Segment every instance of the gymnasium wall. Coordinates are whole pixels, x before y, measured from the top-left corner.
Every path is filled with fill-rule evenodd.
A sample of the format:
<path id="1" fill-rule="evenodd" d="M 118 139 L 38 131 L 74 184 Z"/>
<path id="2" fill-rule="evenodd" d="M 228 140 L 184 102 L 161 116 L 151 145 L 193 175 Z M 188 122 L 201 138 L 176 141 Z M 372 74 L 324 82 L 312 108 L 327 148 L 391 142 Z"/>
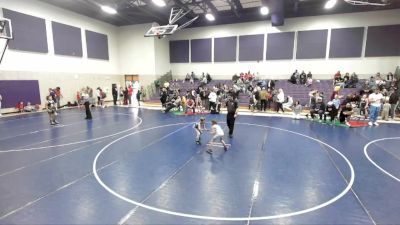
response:
<path id="1" fill-rule="evenodd" d="M 111 90 L 111 83 L 123 84 L 123 76 L 119 74 L 118 53 L 118 28 L 114 26 L 65 10 L 47 4 L 36 0 L 0 0 L 0 17 L 3 12 L 2 8 L 40 18 L 45 20 L 48 51 L 41 53 L 30 51 L 23 51 L 11 49 L 7 49 L 0 67 L 0 80 L 38 80 L 39 84 L 41 101 L 43 103 L 50 87 L 54 88 L 58 86 L 62 89 L 64 97 L 62 103 L 76 99 L 76 91 L 85 86 L 89 86 L 93 88 L 100 87 L 106 87 Z M 88 30 L 94 43 L 107 43 L 109 48 L 92 46 L 93 51 L 89 50 L 93 55 L 88 57 L 88 47 L 86 37 Z M 73 37 L 79 37 L 79 30 L 81 37 L 81 46 L 78 45 L 76 49 L 72 50 L 64 47 L 67 44 L 76 44 L 77 39 L 72 40 Z M 74 35 L 63 40 L 63 31 Z M 108 60 L 102 56 L 106 55 L 108 50 Z M 106 98 L 111 99 L 111 92 Z M 54 34 L 58 36 L 53 39 L 53 28 Z M 54 40 L 62 41 L 55 44 Z M 75 41 L 72 43 L 67 43 L 67 41 Z"/>
<path id="2" fill-rule="evenodd" d="M 295 69 L 307 71 L 312 71 L 315 77 L 322 79 L 330 79 L 337 70 L 344 72 L 356 72 L 362 77 L 366 77 L 379 71 L 380 73 L 394 72 L 395 68 L 400 64 L 400 56 L 378 57 L 364 57 L 367 31 L 367 26 L 374 26 L 400 24 L 400 10 L 387 10 L 381 11 L 311 17 L 294 18 L 285 20 L 285 25 L 280 27 L 272 27 L 270 21 L 225 25 L 186 29 L 179 32 L 171 36 L 171 40 L 192 40 L 212 38 L 214 44 L 218 38 L 237 36 L 239 40 L 240 37 L 253 38 L 248 44 L 248 48 L 252 48 L 251 43 L 258 41 L 257 36 L 263 34 L 264 42 L 263 56 L 259 55 L 259 49 L 253 49 L 254 54 L 249 56 L 248 53 L 240 54 L 240 46 L 236 46 L 236 59 L 232 62 L 215 62 L 220 60 L 212 59 L 212 62 L 190 62 L 189 56 L 189 63 L 171 63 L 171 68 L 174 75 L 178 77 L 183 77 L 187 73 L 193 71 L 197 74 L 204 72 L 208 72 L 219 79 L 230 78 L 233 74 L 248 71 L 258 74 L 262 77 L 278 79 L 287 79 Z M 349 45 L 353 49 L 348 52 L 344 52 L 340 49 L 330 55 L 329 49 L 331 38 L 332 29 L 343 28 L 351 28 L 353 27 L 364 27 L 364 32 L 361 45 L 361 54 L 359 52 L 359 45 Z M 287 49 L 278 48 L 273 51 L 282 51 L 283 55 L 271 61 L 271 56 L 266 55 L 267 33 L 283 33 L 285 32 L 295 32 L 295 41 L 293 47 L 293 56 L 286 60 L 280 58 L 287 58 Z M 307 32 L 303 33 L 298 31 L 310 31 L 313 30 L 321 30 L 310 37 L 323 36 L 327 34 L 327 43 L 321 43 L 321 47 L 326 45 L 326 51 L 312 52 L 315 49 L 310 49 L 305 51 L 297 46 L 299 42 L 299 35 L 307 37 Z M 333 30 L 335 37 L 332 44 L 336 44 L 338 37 L 343 37 L 343 30 Z M 353 29 L 354 35 L 350 34 L 349 42 L 352 43 L 360 38 L 357 33 L 357 29 Z M 342 55 L 347 53 L 350 58 L 330 58 L 330 56 Z M 325 57 L 317 59 L 310 59 L 308 58 L 318 57 L 322 53 Z M 302 51 L 302 55 L 298 55 L 296 60 L 296 50 Z M 303 39 L 302 46 L 307 46 L 307 41 Z M 292 40 L 289 33 L 287 33 L 286 39 Z M 274 39 L 281 40 L 286 37 L 282 36 Z M 214 45 L 211 49 L 214 57 Z M 353 55 L 362 55 L 359 57 L 350 57 Z M 246 40 L 242 40 L 242 43 L 246 44 Z M 261 57 L 261 60 L 255 61 Z"/>

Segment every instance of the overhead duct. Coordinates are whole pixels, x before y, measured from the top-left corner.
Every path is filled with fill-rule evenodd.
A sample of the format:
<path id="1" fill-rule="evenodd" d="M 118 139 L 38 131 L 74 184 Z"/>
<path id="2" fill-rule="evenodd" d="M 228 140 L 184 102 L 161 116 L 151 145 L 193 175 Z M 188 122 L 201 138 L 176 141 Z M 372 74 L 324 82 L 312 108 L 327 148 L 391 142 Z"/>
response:
<path id="1" fill-rule="evenodd" d="M 262 3 L 267 6 L 270 10 L 271 16 L 271 22 L 272 26 L 283 26 L 284 24 L 284 2 L 286 1 L 280 0 L 263 0 Z"/>
<path id="2" fill-rule="evenodd" d="M 353 5 L 358 5 L 363 6 L 367 5 L 380 6 L 385 6 L 390 5 L 392 0 L 343 0 L 346 2 Z"/>

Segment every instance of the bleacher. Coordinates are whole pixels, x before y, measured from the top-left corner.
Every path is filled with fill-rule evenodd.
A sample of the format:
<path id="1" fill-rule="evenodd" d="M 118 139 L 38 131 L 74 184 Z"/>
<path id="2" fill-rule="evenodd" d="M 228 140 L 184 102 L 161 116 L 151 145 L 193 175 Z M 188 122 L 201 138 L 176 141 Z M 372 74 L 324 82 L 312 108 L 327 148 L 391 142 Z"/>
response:
<path id="1" fill-rule="evenodd" d="M 313 83 L 309 88 L 304 85 L 296 85 L 291 83 L 286 80 L 277 80 L 275 88 L 277 89 L 282 88 L 286 96 L 292 96 L 294 101 L 299 101 L 304 106 L 309 104 L 309 99 L 310 99 L 308 95 L 310 91 L 316 89 L 324 93 L 326 98 L 329 99 L 333 90 L 332 80 L 320 80 L 319 82 L 315 81 Z M 179 86 L 182 94 L 191 89 L 196 89 L 200 85 L 200 81 L 195 81 L 193 85 L 189 82 L 182 82 L 182 80 L 178 80 L 176 81 L 171 81 L 169 86 L 177 85 Z M 222 84 L 227 84 L 228 87 L 232 87 L 234 83 L 230 80 L 213 80 L 206 86 L 210 88 L 220 83 Z M 244 93 L 239 93 L 239 102 L 241 106 L 247 106 L 249 102 L 249 98 L 248 94 Z M 340 95 L 344 96 L 355 92 L 359 93 L 359 87 L 355 88 L 346 88 L 341 90 Z M 150 98 L 150 102 L 159 102 L 159 96 L 155 95 Z"/>

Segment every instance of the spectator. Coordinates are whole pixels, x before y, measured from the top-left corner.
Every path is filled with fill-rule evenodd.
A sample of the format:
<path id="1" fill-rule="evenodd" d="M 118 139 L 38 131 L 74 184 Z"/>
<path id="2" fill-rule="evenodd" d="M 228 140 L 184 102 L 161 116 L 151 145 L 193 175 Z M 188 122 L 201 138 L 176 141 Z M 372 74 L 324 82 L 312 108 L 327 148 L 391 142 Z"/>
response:
<path id="1" fill-rule="evenodd" d="M 187 114 L 190 113 L 194 114 L 195 112 L 195 103 L 193 99 L 191 98 L 187 98 L 186 105 L 186 109 L 185 113 Z"/>
<path id="2" fill-rule="evenodd" d="M 34 105 L 33 107 L 30 102 L 27 102 L 27 104 L 24 108 L 24 111 L 27 112 L 31 112 L 35 111 Z"/>
<path id="3" fill-rule="evenodd" d="M 167 113 L 173 108 L 179 107 L 181 103 L 181 98 L 178 94 L 178 96 L 176 96 L 174 100 L 173 98 L 171 102 L 167 104 L 166 109 L 165 108 L 164 113 Z"/>
<path id="4" fill-rule="evenodd" d="M 329 116 L 330 118 L 330 122 L 333 123 L 338 113 L 338 109 L 331 100 L 330 102 L 328 102 L 325 110 L 324 117 L 324 122 L 326 122 L 326 117 Z"/>
<path id="5" fill-rule="evenodd" d="M 238 110 L 238 102 L 231 96 L 229 96 L 228 99 L 227 103 L 226 101 L 227 113 L 227 125 L 229 129 L 229 137 L 232 138 L 233 136 L 234 127 L 236 116 L 237 118 Z"/>
<path id="6" fill-rule="evenodd" d="M 343 106 L 340 112 L 339 119 L 340 123 L 346 123 L 346 125 L 350 126 L 350 124 L 348 122 L 350 118 L 353 113 L 353 109 L 351 105 L 351 103 L 347 103 L 344 107 Z"/>
<path id="7" fill-rule="evenodd" d="M 293 105 L 293 98 L 291 96 L 287 96 L 287 102 L 283 103 L 283 109 L 286 109 L 291 110 L 291 109 Z"/>
<path id="8" fill-rule="evenodd" d="M 376 88 L 373 93 L 369 95 L 368 101 L 370 104 L 369 112 L 370 116 L 370 119 L 369 126 L 376 125 L 374 126 L 379 126 L 379 124 L 377 122 L 378 116 L 381 109 L 381 102 L 383 98 L 383 96 L 380 92 L 380 90 Z"/>
<path id="9" fill-rule="evenodd" d="M 383 105 L 382 110 L 382 120 L 384 120 L 388 121 L 389 119 L 389 112 L 391 107 L 391 103 L 390 105 L 388 100 L 387 99 Z"/>
<path id="10" fill-rule="evenodd" d="M 296 119 L 300 119 L 300 115 L 302 111 L 302 106 L 299 101 L 296 101 L 293 107 L 293 118 Z"/>
<path id="11" fill-rule="evenodd" d="M 262 111 L 266 111 L 267 105 L 267 101 L 268 93 L 265 88 L 266 87 L 263 87 L 259 94 L 260 96 L 259 95 L 260 101 L 260 110 Z"/>
<path id="12" fill-rule="evenodd" d="M 20 113 L 24 111 L 24 103 L 25 102 L 21 101 L 17 103 L 16 108 L 18 111 Z M 54 101 L 50 95 L 50 98 L 53 102 L 54 104 Z"/>
<path id="13" fill-rule="evenodd" d="M 312 80 L 312 74 L 310 70 L 308 74 L 307 73 L 307 78 L 311 78 Z"/>
<path id="14" fill-rule="evenodd" d="M 399 100 L 399 96 L 397 92 L 393 90 L 389 96 L 389 104 L 391 105 L 390 110 L 390 115 L 393 120 L 395 118 L 396 110 Z"/>
<path id="15" fill-rule="evenodd" d="M 364 118 L 367 119 L 368 115 L 368 109 L 367 111 L 368 103 L 368 98 L 366 94 L 364 94 L 360 100 L 360 115 L 364 115 Z"/>
<path id="16" fill-rule="evenodd" d="M 56 87 L 55 94 L 56 101 L 57 105 L 57 108 L 60 108 L 60 101 L 63 96 L 62 95 L 60 87 Z"/>
<path id="17" fill-rule="evenodd" d="M 319 116 L 320 121 L 322 121 L 322 118 L 325 113 L 325 108 L 326 108 L 324 103 L 321 97 L 317 97 L 316 99 L 316 103 L 313 108 L 310 109 L 311 118 L 313 119 L 315 118 L 315 114 L 318 114 Z"/>
<path id="18" fill-rule="evenodd" d="M 116 105 L 117 105 L 118 93 L 118 89 L 116 85 L 114 86 L 113 87 L 112 92 L 113 100 L 113 104 Z"/>
<path id="19" fill-rule="evenodd" d="M 289 81 L 290 83 L 295 84 L 296 84 L 296 78 L 295 73 L 293 73 L 290 78 Z"/>
<path id="20" fill-rule="evenodd" d="M 279 113 L 279 109 L 281 109 L 284 114 L 284 112 L 283 105 L 282 105 L 285 99 L 283 90 L 281 89 L 279 89 L 278 92 L 276 101 L 277 105 L 277 107 L 276 112 Z"/>
<path id="21" fill-rule="evenodd" d="M 306 77 L 307 77 L 305 72 L 303 70 L 302 73 L 300 75 L 300 84 L 305 85 L 306 83 Z"/>

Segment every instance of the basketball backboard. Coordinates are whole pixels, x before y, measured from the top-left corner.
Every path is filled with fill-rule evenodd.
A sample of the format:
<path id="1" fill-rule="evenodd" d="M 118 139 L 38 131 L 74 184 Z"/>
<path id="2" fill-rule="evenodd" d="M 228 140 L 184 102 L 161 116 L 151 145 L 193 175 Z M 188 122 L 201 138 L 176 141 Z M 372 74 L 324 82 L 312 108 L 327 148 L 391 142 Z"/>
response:
<path id="1" fill-rule="evenodd" d="M 144 36 L 147 37 L 155 36 L 160 37 L 162 37 L 166 35 L 170 35 L 174 33 L 178 27 L 178 25 L 165 25 L 163 26 L 154 26 L 149 29 Z"/>
<path id="2" fill-rule="evenodd" d="M 8 39 L 12 39 L 12 29 L 11 22 L 10 20 L 6 18 L 1 18 L 0 16 L 0 38 Z"/>

